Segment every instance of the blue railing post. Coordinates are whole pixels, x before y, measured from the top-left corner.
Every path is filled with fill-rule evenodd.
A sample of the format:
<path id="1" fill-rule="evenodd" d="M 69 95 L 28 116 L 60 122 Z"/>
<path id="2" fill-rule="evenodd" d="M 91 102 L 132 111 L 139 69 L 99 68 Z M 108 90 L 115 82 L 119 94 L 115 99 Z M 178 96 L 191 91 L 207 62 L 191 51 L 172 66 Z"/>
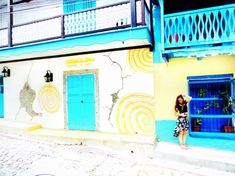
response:
<path id="1" fill-rule="evenodd" d="M 131 27 L 136 27 L 137 25 L 137 20 L 136 15 L 137 17 L 136 12 L 136 0 L 130 0 L 131 15 Z"/>
<path id="2" fill-rule="evenodd" d="M 13 19 L 13 0 L 8 0 L 8 47 L 11 47 L 12 45 L 12 33 Z"/>
<path id="3" fill-rule="evenodd" d="M 61 38 L 64 38 L 65 36 L 65 27 L 64 24 L 65 26 L 64 21 L 64 14 L 62 14 L 61 17 Z"/>
<path id="4" fill-rule="evenodd" d="M 145 0 L 141 0 L 141 23 L 144 27 L 145 23 Z"/>

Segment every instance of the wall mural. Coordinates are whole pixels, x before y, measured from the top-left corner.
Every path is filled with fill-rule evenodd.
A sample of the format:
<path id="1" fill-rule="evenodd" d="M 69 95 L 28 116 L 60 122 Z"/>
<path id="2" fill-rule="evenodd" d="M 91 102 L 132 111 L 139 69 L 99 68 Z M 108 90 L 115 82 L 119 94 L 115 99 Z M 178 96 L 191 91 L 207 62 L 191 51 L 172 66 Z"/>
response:
<path id="1" fill-rule="evenodd" d="M 152 52 L 150 52 L 149 48 L 144 48 L 140 49 L 133 49 L 128 51 L 128 56 L 127 58 L 128 64 L 133 71 L 136 72 L 142 72 L 146 73 L 153 74 L 154 70 L 154 68 Z"/>
<path id="2" fill-rule="evenodd" d="M 127 95 L 123 97 L 117 102 L 116 115 L 116 120 L 117 128 L 120 133 L 135 134 L 154 134 L 155 128 L 155 120 L 154 97 L 145 93 L 133 93 Z M 129 50 L 127 57 L 127 62 L 131 69 L 135 72 L 141 72 L 149 74 L 153 74 L 154 68 L 152 54 L 147 47 L 142 49 L 137 49 Z"/>
<path id="3" fill-rule="evenodd" d="M 18 111 L 15 116 L 15 120 L 23 107 L 24 109 L 25 107 L 25 111 L 31 116 L 31 119 L 32 121 L 32 117 L 39 116 L 43 115 L 42 114 L 37 112 L 33 110 L 33 104 L 35 100 L 36 96 L 36 91 L 32 89 L 28 81 L 29 79 L 30 74 L 33 66 L 33 62 L 30 67 L 29 72 L 28 72 L 26 81 L 23 87 L 23 89 L 21 89 L 19 97 L 20 102 L 20 106 Z"/>
<path id="4" fill-rule="evenodd" d="M 47 112 L 50 113 L 55 113 L 59 110 L 61 103 L 61 97 L 59 92 L 56 87 L 52 84 L 46 84 L 40 89 L 39 94 L 39 103 L 42 109 Z"/>
<path id="5" fill-rule="evenodd" d="M 33 110 L 33 103 L 36 97 L 36 93 L 35 90 L 32 89 L 28 82 L 29 81 L 26 81 L 23 88 L 20 92 L 20 107 L 17 113 L 15 118 L 16 118 L 22 108 L 25 108 L 25 111 L 32 117 L 37 116 L 42 114 L 40 113 L 38 113 Z"/>
<path id="6" fill-rule="evenodd" d="M 118 130 L 122 133 L 135 134 L 153 134 L 154 132 L 155 119 L 154 106 L 154 97 L 146 94 L 138 93 L 134 93 L 126 96 L 121 99 L 118 103 L 118 104 L 116 112 L 116 121 Z"/>

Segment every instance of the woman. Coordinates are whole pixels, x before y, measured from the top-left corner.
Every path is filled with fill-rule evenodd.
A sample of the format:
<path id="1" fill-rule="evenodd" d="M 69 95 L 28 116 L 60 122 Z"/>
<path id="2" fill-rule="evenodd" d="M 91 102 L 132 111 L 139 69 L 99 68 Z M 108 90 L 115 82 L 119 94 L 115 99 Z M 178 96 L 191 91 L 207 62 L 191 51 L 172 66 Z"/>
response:
<path id="1" fill-rule="evenodd" d="M 188 148 L 185 144 L 186 140 L 187 132 L 189 126 L 187 117 L 188 113 L 188 109 L 187 104 L 192 98 L 192 97 L 184 95 L 178 95 L 176 99 L 175 108 L 175 113 L 178 118 L 176 122 L 176 126 L 174 130 L 174 136 L 179 138 L 179 141 L 181 148 L 187 149 Z"/>

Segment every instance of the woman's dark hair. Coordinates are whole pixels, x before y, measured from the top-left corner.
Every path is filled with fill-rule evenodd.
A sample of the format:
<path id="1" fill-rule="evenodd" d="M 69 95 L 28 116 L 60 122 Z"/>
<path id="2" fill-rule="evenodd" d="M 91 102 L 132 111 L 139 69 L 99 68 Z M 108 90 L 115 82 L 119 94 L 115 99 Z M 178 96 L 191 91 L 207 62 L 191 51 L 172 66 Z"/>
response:
<path id="1" fill-rule="evenodd" d="M 178 106 L 179 108 L 179 104 L 178 100 L 180 97 L 183 101 L 183 104 L 186 104 L 187 103 L 184 99 L 182 95 L 178 95 L 176 99 L 175 108 L 175 112 Z"/>

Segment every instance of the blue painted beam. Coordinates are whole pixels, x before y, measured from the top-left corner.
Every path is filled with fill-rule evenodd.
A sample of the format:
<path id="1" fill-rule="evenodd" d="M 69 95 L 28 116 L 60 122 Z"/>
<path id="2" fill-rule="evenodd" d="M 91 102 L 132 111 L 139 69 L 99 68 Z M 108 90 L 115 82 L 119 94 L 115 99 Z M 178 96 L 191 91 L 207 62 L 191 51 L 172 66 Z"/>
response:
<path id="1" fill-rule="evenodd" d="M 150 46 L 152 42 L 151 39 L 151 35 L 149 30 L 147 26 L 143 27 L 138 27 L 130 29 L 124 29 L 115 31 L 99 33 L 97 34 L 88 34 L 88 35 L 72 37 L 63 39 L 59 39 L 51 41 L 38 43 L 34 44 L 25 45 L 21 46 L 17 46 L 9 48 L 5 48 L 0 50 L 0 57 L 7 57 L 13 55 L 29 54 L 35 52 L 45 52 L 49 50 L 57 50 L 65 48 L 71 48 L 81 46 L 90 46 L 96 44 L 107 44 L 109 43 L 118 41 L 123 42 L 130 40 L 142 40 L 146 41 L 147 39 L 147 42 Z"/>
<path id="2" fill-rule="evenodd" d="M 198 57 L 196 58 L 202 57 L 202 58 L 204 57 L 220 55 L 235 55 L 235 43 L 230 43 L 230 45 L 215 46 L 207 45 L 202 45 L 197 47 L 183 48 L 179 48 L 167 50 L 163 51 L 163 55 L 169 59 L 172 58 L 189 58 Z"/>

